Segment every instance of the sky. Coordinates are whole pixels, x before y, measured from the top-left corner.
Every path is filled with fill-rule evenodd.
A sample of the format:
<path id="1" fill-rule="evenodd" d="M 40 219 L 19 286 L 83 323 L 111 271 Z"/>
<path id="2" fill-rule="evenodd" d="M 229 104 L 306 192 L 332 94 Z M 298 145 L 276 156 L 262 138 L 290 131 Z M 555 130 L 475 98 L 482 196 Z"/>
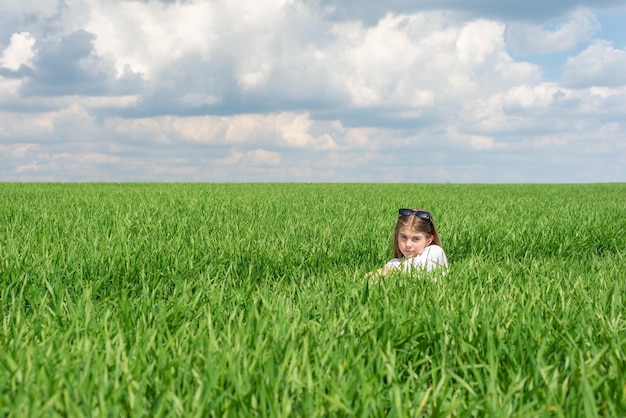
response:
<path id="1" fill-rule="evenodd" d="M 626 0 L 191 0 L 2 0 L 0 7 L 0 182 L 275 182 L 540 183 L 626 182 L 626 25 Z"/>

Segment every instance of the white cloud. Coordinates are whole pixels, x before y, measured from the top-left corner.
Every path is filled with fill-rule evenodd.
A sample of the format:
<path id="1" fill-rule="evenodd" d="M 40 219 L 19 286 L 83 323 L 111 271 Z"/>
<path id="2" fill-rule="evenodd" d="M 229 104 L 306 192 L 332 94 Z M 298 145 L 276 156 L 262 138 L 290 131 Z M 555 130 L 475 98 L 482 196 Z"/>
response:
<path id="1" fill-rule="evenodd" d="M 29 110 L 23 114 L 17 113 L 5 112 L 3 116 L 1 111 L 0 116 L 7 118 L 14 116 L 18 119 L 25 118 L 29 119 L 38 114 L 59 112 L 72 106 L 76 106 L 81 107 L 89 111 L 98 112 L 121 111 L 119 110 L 131 108 L 137 104 L 139 99 L 136 95 L 117 96 L 113 95 L 109 96 L 79 96 L 73 95 L 45 97 L 20 97 L 20 87 L 22 83 L 20 80 L 0 78 L 0 105 L 9 108 L 18 102 L 22 110 Z M 37 112 L 29 109 L 53 109 L 48 112 Z"/>
<path id="2" fill-rule="evenodd" d="M 278 166 L 281 161 L 281 156 L 279 153 L 266 150 L 262 149 L 255 149 L 247 153 L 247 157 L 251 164 L 255 165 L 270 166 Z"/>
<path id="3" fill-rule="evenodd" d="M 330 56 L 339 61 L 330 63 L 348 70 L 343 72 L 341 76 L 353 103 L 357 106 L 376 106 L 398 102 L 414 107 L 433 106 L 433 93 L 415 84 L 414 80 L 418 79 L 415 68 L 423 52 L 409 36 L 407 28 L 412 25 L 418 25 L 425 17 L 419 15 L 414 17 L 388 15 L 375 26 L 366 30 L 356 23 L 338 24 L 331 30 L 338 39 L 332 47 L 336 52 Z"/>
<path id="4" fill-rule="evenodd" d="M 236 7 L 219 2 L 157 3 L 124 2 L 122 13 L 108 2 L 97 2 L 86 29 L 95 35 L 95 48 L 98 53 L 113 60 L 120 76 L 125 71 L 139 72 L 156 83 L 153 88 L 178 88 L 178 103 L 189 106 L 227 105 L 230 81 L 245 95 L 256 101 L 271 101 L 280 104 L 328 101 L 347 104 L 359 108 L 393 107 L 398 108 L 429 108 L 448 97 L 475 93 L 477 89 L 494 88 L 539 78 L 539 69 L 531 64 L 514 62 L 504 49 L 504 24 L 483 19 L 465 23 L 460 16 L 436 11 L 402 15 L 388 14 L 370 28 L 356 22 L 323 22 L 309 9 L 284 1 L 275 1 L 264 5 L 261 13 L 256 2 L 246 1 Z M 205 81 L 190 84 L 190 78 L 198 79 L 205 74 Z M 193 63 L 185 57 L 198 57 Z"/>
<path id="5" fill-rule="evenodd" d="M 545 111 L 545 108 L 553 103 L 556 97 L 566 97 L 567 92 L 559 87 L 556 83 L 542 83 L 535 86 L 522 85 L 517 86 L 509 90 L 503 97 L 503 106 L 513 111 L 524 109 L 526 111 L 535 109 L 542 112 Z"/>
<path id="6" fill-rule="evenodd" d="M 484 19 L 465 22 L 462 16 L 436 11 L 403 15 L 388 14 L 373 26 L 366 27 L 357 22 L 323 22 L 314 11 L 299 3 L 277 0 L 263 5 L 261 11 L 257 2 L 251 0 L 235 5 L 229 2 L 178 2 L 171 4 L 155 2 L 128 2 L 116 3 L 94 0 L 86 28 L 94 37 L 95 52 L 113 63 L 119 77 L 134 72 L 151 81 L 149 107 L 182 105 L 182 109 L 200 107 L 231 107 L 231 100 L 275 104 L 274 112 L 284 111 L 296 103 L 303 105 L 319 103 L 360 108 L 390 108 L 410 117 L 420 114 L 407 110 L 428 108 L 475 94 L 479 90 L 496 90 L 505 86 L 539 78 L 539 69 L 529 64 L 514 62 L 506 52 L 504 44 L 504 24 Z"/>
<path id="7" fill-rule="evenodd" d="M 25 138 L 37 137 L 49 134 L 54 132 L 53 125 L 51 122 L 52 113 L 14 113 L 13 112 L 0 112 L 0 141 L 11 142 L 21 140 Z"/>
<path id="8" fill-rule="evenodd" d="M 588 9 L 581 8 L 571 13 L 566 20 L 553 29 L 549 28 L 541 24 L 534 24 L 519 22 L 515 22 L 508 25 L 507 30 L 507 46 L 513 51 L 517 53 L 529 54 L 534 53 L 546 54 L 570 50 L 580 43 L 591 40 L 593 34 L 600 29 L 600 25 L 594 13 Z"/>
<path id="9" fill-rule="evenodd" d="M 102 153 L 94 152 L 85 152 L 80 154 L 64 153 L 60 153 L 52 155 L 52 160 L 65 163 L 79 163 L 87 165 L 114 164 L 118 164 L 123 162 L 123 158 Z"/>
<path id="10" fill-rule="evenodd" d="M 187 93 L 175 101 L 186 107 L 196 107 L 210 105 L 214 105 L 218 103 L 222 100 L 221 98 L 216 96 L 199 93 Z"/>
<path id="11" fill-rule="evenodd" d="M 29 32 L 19 32 L 12 35 L 8 46 L 2 53 L 0 57 L 0 66 L 16 71 L 23 65 L 32 66 L 32 60 L 35 55 L 34 47 L 36 40 Z"/>
<path id="12" fill-rule="evenodd" d="M 154 77 L 161 66 L 176 60 L 189 53 L 207 56 L 217 41 L 215 35 L 221 24 L 214 11 L 215 2 L 197 2 L 165 4 L 157 1 L 146 2 L 132 1 L 115 2 L 94 0 L 85 29 L 96 36 L 95 47 L 98 54 L 113 60 L 119 76 L 129 71 L 143 74 L 148 79 Z"/>
<path id="13" fill-rule="evenodd" d="M 619 115 L 626 112 L 626 87 L 615 89 L 602 88 L 572 89 L 561 87 L 554 83 L 543 83 L 534 87 L 520 86 L 484 99 L 468 102 L 459 116 L 455 130 L 448 131 L 448 137 L 459 144 L 469 144 L 474 148 L 492 149 L 497 148 L 513 152 L 541 150 L 563 154 L 578 154 L 581 149 L 588 149 L 590 156 L 602 149 L 623 147 L 619 135 L 612 134 L 599 138 L 598 133 L 606 130 L 614 133 L 619 131 L 626 132 L 626 122 L 622 122 Z M 600 140 L 606 145 L 597 147 Z M 483 141 L 483 137 L 494 139 Z"/>
<path id="14" fill-rule="evenodd" d="M 32 172 L 36 173 L 41 172 L 49 172 L 51 167 L 49 166 L 40 164 L 38 161 L 34 161 L 29 163 L 20 165 L 15 169 L 15 172 L 19 174 L 26 172 Z"/>
<path id="15" fill-rule="evenodd" d="M 18 144 L 4 145 L 0 145 L 0 151 L 2 154 L 10 156 L 13 159 L 25 159 L 30 158 L 40 152 L 41 148 L 38 144 L 23 143 Z"/>
<path id="16" fill-rule="evenodd" d="M 562 83 L 567 86 L 576 87 L 603 86 L 615 87 L 620 86 L 626 86 L 626 50 L 614 48 L 609 41 L 599 40 L 593 42 L 588 48 L 576 56 L 568 58 L 567 62 L 563 71 Z"/>
<path id="17" fill-rule="evenodd" d="M 625 135 L 626 91 L 624 52 L 609 41 L 593 40 L 599 23 L 594 11 L 583 9 L 563 15 L 564 4 L 542 14 L 526 7 L 537 23 L 554 15 L 557 25 L 513 23 L 500 17 L 510 12 L 478 13 L 494 3 L 480 2 L 472 12 L 455 10 L 459 2 L 447 2 L 447 9 L 437 9 L 434 1 L 419 11 L 413 3 L 402 0 L 384 7 L 369 0 L 358 15 L 342 3 L 281 0 L 236 2 L 195 0 L 177 1 L 139 1 L 71 0 L 37 3 L 26 0 L 10 13 L 11 22 L 27 22 L 24 27 L 5 29 L 0 78 L 0 179 L 194 180 L 405 181 L 409 172 L 421 181 L 510 181 L 537 178 L 536 169 L 523 155 L 531 155 L 542 165 L 557 160 L 558 174 L 546 174 L 546 179 L 586 178 L 576 170 L 582 158 L 601 154 L 609 175 L 626 175 L 615 152 Z M 506 48 L 531 53 L 569 50 L 582 42 L 591 42 L 588 48 L 566 62 L 561 83 L 545 82 L 540 66 L 514 59 Z M 32 71 L 18 71 L 21 64 L 32 66 Z M 332 16 L 318 8 L 335 7 Z"/>
<path id="18" fill-rule="evenodd" d="M 12 79 L 3 79 L 0 75 L 0 105 L 5 105 L 15 103 L 20 100 L 19 89 L 21 82 L 20 80 Z"/>
<path id="19" fill-rule="evenodd" d="M 295 148 L 314 150 L 335 149 L 337 145 L 329 133 L 314 134 L 319 129 L 308 114 L 300 114 L 289 112 L 274 114 L 251 114 L 228 116 L 203 116 L 189 117 L 169 116 L 135 119 L 118 119 L 110 121 L 110 126 L 125 135 L 150 138 L 163 143 L 188 142 L 214 145 L 259 144 L 270 145 L 274 147 Z"/>
<path id="20" fill-rule="evenodd" d="M 16 15 L 18 16 L 39 14 L 45 17 L 51 17 L 56 13 L 58 5 L 58 0 L 3 0 L 0 4 L 0 15 L 6 14 L 7 15 Z"/>
<path id="21" fill-rule="evenodd" d="M 326 17 L 336 20 L 360 20 L 372 25 L 388 12 L 410 14 L 425 10 L 443 10 L 466 15 L 469 19 L 479 17 L 486 17 L 492 19 L 506 21 L 524 21 L 533 22 L 550 20 L 562 16 L 575 9 L 582 6 L 592 7 L 601 10 L 624 7 L 623 0 L 513 0 L 505 1 L 483 0 L 389 0 L 385 1 L 375 0 L 315 0 L 320 6 L 320 12 Z"/>
<path id="22" fill-rule="evenodd" d="M 504 30 L 504 25 L 497 22 L 485 20 L 478 20 L 463 27 L 456 42 L 456 50 L 458 58 L 460 62 L 472 65 L 478 65 L 489 64 L 495 59 L 494 55 L 498 55 L 504 52 L 504 47 L 501 35 Z"/>
<path id="23" fill-rule="evenodd" d="M 533 83 L 540 79 L 540 69 L 532 64 L 515 62 L 506 52 L 504 42 L 504 25 L 495 21 L 481 20 L 465 22 L 449 14 L 438 12 L 430 12 L 411 15 L 388 15 L 376 25 L 366 29 L 356 23 L 338 23 L 331 29 L 337 40 L 330 47 L 326 67 L 332 75 L 337 74 L 340 81 L 339 85 L 346 89 L 354 107 L 384 107 L 404 109 L 415 108 L 429 108 L 441 103 L 452 103 L 477 93 L 496 91 L 507 86 L 528 82 Z"/>
<path id="24" fill-rule="evenodd" d="M 142 74 L 149 79 L 157 77 L 160 69 L 183 57 L 191 55 L 199 57 L 205 62 L 218 59 L 227 65 L 235 63 L 236 77 L 244 88 L 254 87 L 267 80 L 278 42 L 286 42 L 282 35 L 285 28 L 295 32 L 302 20 L 311 17 L 310 11 L 287 0 L 271 0 L 262 2 L 246 0 L 236 2 L 200 1 L 165 3 L 155 1 L 147 2 L 130 1 L 116 2 L 95 0 L 85 29 L 97 36 L 95 44 L 97 52 L 114 60 L 119 75 L 128 70 Z"/>
<path id="25" fill-rule="evenodd" d="M 496 142 L 495 138 L 484 135 L 468 134 L 459 132 L 458 126 L 451 126 L 447 129 L 446 138 L 453 143 L 457 144 L 462 147 L 468 147 L 475 150 L 489 150 L 506 148 L 506 144 Z"/>

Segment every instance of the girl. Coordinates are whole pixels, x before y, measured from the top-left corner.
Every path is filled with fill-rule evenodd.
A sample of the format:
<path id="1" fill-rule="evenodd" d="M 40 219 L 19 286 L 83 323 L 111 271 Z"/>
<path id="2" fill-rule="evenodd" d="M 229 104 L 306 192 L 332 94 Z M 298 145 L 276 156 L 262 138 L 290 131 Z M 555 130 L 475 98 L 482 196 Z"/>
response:
<path id="1" fill-rule="evenodd" d="M 378 274 L 383 276 L 394 270 L 409 271 L 416 269 L 430 271 L 439 267 L 448 267 L 448 262 L 445 254 L 431 214 L 427 211 L 422 209 L 409 209 L 403 208 L 399 211 L 393 239 L 393 259 L 375 272 L 371 272 L 366 275 Z"/>

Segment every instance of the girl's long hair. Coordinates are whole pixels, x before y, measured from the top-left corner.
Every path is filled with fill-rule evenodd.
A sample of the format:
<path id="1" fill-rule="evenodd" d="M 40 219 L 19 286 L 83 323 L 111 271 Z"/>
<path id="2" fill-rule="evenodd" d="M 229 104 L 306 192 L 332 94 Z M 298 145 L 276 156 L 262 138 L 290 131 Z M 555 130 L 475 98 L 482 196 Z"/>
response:
<path id="1" fill-rule="evenodd" d="M 394 231 L 393 240 L 393 258 L 402 258 L 404 257 L 398 245 L 398 239 L 400 228 L 409 226 L 414 232 L 424 233 L 427 237 L 432 236 L 432 242 L 428 245 L 437 245 L 443 248 L 442 244 L 431 213 L 430 220 L 425 220 L 417 217 L 414 213 L 408 216 L 398 216 L 398 217 Z M 422 211 L 429 212 L 424 209 L 418 208 L 412 208 L 413 211 Z"/>

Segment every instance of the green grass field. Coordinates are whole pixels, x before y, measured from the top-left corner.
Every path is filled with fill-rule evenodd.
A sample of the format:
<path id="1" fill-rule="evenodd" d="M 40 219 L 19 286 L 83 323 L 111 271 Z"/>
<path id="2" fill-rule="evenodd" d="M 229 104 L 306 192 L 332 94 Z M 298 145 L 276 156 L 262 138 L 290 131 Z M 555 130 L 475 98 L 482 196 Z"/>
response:
<path id="1" fill-rule="evenodd" d="M 626 184 L 552 185 L 252 184 L 4 184 L 0 184 L 0 293 L 2 312 L 0 335 L 0 417 L 53 416 L 182 416 L 512 416 L 519 417 L 626 416 Z M 363 276 L 390 259 L 391 232 L 400 206 L 428 208 L 434 215 L 451 267 L 443 279 L 396 274 L 371 283 Z"/>

